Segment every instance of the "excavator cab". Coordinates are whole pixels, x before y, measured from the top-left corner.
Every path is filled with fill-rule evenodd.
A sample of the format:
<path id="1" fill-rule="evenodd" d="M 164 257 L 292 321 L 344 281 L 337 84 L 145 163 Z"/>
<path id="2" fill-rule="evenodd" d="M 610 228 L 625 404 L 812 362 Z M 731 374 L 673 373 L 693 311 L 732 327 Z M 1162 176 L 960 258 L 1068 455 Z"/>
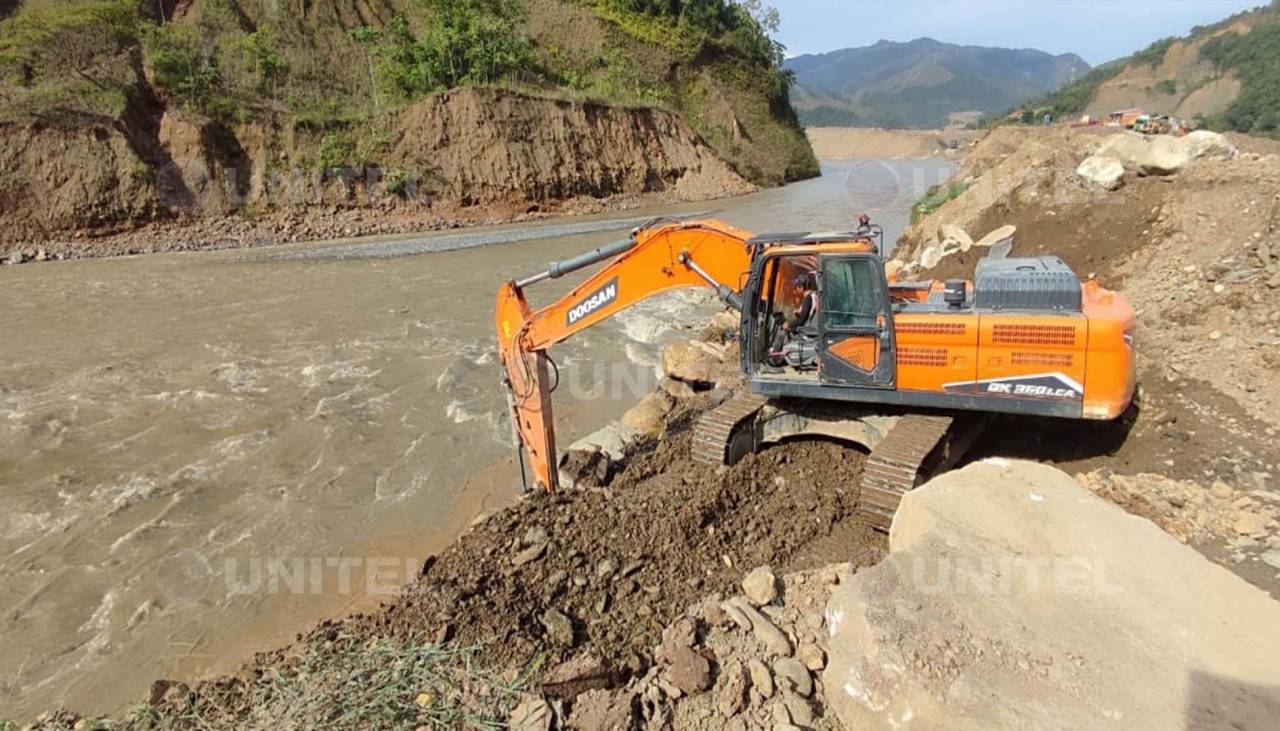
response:
<path id="1" fill-rule="evenodd" d="M 821 255 L 820 301 L 823 306 L 819 314 L 819 379 L 825 384 L 891 389 L 895 387 L 896 359 L 893 318 L 883 266 L 877 255 L 867 254 Z"/>
<path id="2" fill-rule="evenodd" d="M 893 388 L 895 384 L 895 344 L 888 286 L 874 240 L 835 234 L 817 236 L 784 234 L 758 237 L 750 242 L 757 247 L 743 295 L 741 367 L 755 388 L 769 382 L 785 390 L 787 382 L 814 385 L 853 385 L 874 388 Z M 779 336 L 780 323 L 793 318 L 803 296 L 803 288 L 795 283 L 811 277 L 817 288 L 817 311 L 808 326 Z"/>

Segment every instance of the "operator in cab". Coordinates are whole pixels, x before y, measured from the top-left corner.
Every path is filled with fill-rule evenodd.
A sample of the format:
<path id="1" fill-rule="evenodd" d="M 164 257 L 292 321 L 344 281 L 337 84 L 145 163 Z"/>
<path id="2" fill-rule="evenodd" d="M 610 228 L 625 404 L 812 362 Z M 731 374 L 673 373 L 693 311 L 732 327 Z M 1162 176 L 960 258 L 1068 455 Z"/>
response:
<path id="1" fill-rule="evenodd" d="M 783 321 L 775 333 L 771 344 L 768 365 L 778 367 L 789 365 L 796 367 L 812 366 L 816 361 L 816 350 L 811 354 L 815 357 L 806 357 L 803 341 L 804 332 L 816 321 L 819 308 L 819 302 L 815 275 L 812 271 L 795 276 L 793 284 L 800 295 L 799 304 L 792 318 Z M 815 350 L 809 346 L 808 351 Z"/>

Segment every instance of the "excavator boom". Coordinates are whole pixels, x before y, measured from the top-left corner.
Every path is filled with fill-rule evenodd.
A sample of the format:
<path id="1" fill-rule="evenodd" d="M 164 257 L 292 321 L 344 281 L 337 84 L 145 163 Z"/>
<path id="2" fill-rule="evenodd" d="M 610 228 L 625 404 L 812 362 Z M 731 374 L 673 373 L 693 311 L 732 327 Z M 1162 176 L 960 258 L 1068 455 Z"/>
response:
<path id="1" fill-rule="evenodd" d="M 557 461 L 551 399 L 554 364 L 546 353 L 548 348 L 653 295 L 683 287 L 708 287 L 714 289 L 723 301 L 740 309 L 739 293 L 751 263 L 750 233 L 717 221 L 677 222 L 658 220 L 638 228 L 628 239 L 549 266 L 547 270 L 526 279 L 509 282 L 498 291 L 496 314 L 499 348 L 517 445 L 524 449 L 535 481 L 549 492 L 557 488 Z M 609 262 L 568 293 L 543 309 L 533 310 L 525 296 L 525 289 L 536 283 L 568 274 L 604 261 Z"/>

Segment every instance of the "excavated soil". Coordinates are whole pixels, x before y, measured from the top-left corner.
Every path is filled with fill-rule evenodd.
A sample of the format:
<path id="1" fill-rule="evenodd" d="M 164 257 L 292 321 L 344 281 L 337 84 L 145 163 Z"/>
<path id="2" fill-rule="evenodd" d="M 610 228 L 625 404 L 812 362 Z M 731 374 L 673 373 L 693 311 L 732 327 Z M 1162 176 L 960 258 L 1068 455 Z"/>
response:
<path id="1" fill-rule="evenodd" d="M 1151 230 L 1157 219 L 1162 197 L 1170 185 L 1166 178 L 1139 178 L 1130 183 L 1123 198 L 1100 199 L 1062 204 L 1055 201 L 1050 179 L 1040 181 L 1038 194 L 1033 200 L 1018 196 L 1003 199 L 984 211 L 971 230 L 980 235 L 1007 224 L 1015 225 L 1018 231 L 1010 256 L 1057 255 L 1083 277 L 1093 276 L 1102 279 L 1110 289 L 1123 285 L 1123 276 L 1113 270 L 1116 264 L 1149 243 Z M 971 279 L 978 261 L 988 253 L 985 248 L 976 247 L 967 252 L 959 252 L 944 258 L 939 265 L 928 271 L 928 276 L 938 279 Z"/>
<path id="2" fill-rule="evenodd" d="M 708 403 L 699 396 L 679 407 L 668 420 L 666 435 L 635 455 L 609 488 L 531 495 L 519 504 L 483 520 L 445 553 L 426 562 L 419 581 L 379 612 L 322 624 L 289 649 L 263 654 L 244 674 L 195 686 L 194 702 L 169 709 L 180 715 L 195 707 L 201 719 L 245 720 L 255 712 L 254 687 L 272 673 L 292 673 L 308 650 L 336 654 L 375 640 L 432 643 L 448 639 L 459 645 L 480 645 L 479 661 L 486 666 L 566 676 L 562 663 L 590 656 L 596 669 L 548 691 L 570 695 L 590 687 L 616 686 L 650 667 L 664 627 L 709 592 L 732 593 L 747 571 L 766 562 L 786 571 L 810 569 L 834 562 L 873 562 L 883 554 L 883 537 L 859 526 L 853 515 L 864 458 L 859 451 L 828 442 L 795 442 L 774 447 L 730 467 L 713 468 L 693 462 L 689 455 L 692 422 Z"/>
<path id="3" fill-rule="evenodd" d="M 765 562 L 783 566 L 816 541 L 834 533 L 841 522 L 852 515 L 863 458 L 858 451 L 827 443 L 792 443 L 755 455 L 724 471 L 693 463 L 689 455 L 692 408 L 673 418 L 666 438 L 632 460 L 609 489 L 531 497 L 515 508 L 484 522 L 430 566 L 413 592 L 378 616 L 355 619 L 354 626 L 374 635 L 419 637 L 446 623 L 454 623 L 459 641 L 487 643 L 487 657 L 500 664 L 522 663 L 541 650 L 551 666 L 589 645 L 620 671 L 639 671 L 648 665 L 647 649 L 658 643 L 662 627 L 705 593 L 730 590 L 747 570 Z M 574 645 L 556 647 L 541 624 L 543 614 L 553 607 L 573 620 Z M 545 531 L 548 542 L 543 557 L 518 567 L 514 559 L 537 531 Z M 877 539 L 864 533 L 848 536 L 839 559 L 848 560 Z"/>

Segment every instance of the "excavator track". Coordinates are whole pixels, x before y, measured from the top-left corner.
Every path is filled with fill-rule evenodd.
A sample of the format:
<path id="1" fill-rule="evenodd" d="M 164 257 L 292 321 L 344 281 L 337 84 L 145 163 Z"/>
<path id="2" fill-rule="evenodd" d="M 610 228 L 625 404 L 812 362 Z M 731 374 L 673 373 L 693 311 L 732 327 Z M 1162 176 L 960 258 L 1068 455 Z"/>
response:
<path id="1" fill-rule="evenodd" d="M 767 402 L 767 398 L 742 391 L 736 391 L 733 396 L 720 405 L 699 417 L 694 428 L 691 455 L 696 462 L 712 465 L 728 464 L 734 461 L 731 449 L 735 432 L 741 424 L 757 413 Z M 753 443 L 749 449 L 755 448 Z"/>
<path id="2" fill-rule="evenodd" d="M 907 414 L 902 416 L 882 442 L 871 452 L 864 468 L 857 511 L 863 521 L 878 530 L 888 532 L 903 496 L 932 472 L 948 468 L 958 460 L 981 432 L 986 419 L 957 419 L 953 416 L 941 415 Z"/>
<path id="3" fill-rule="evenodd" d="M 981 433 L 987 422 L 985 415 L 964 415 L 906 414 L 901 416 L 868 457 L 863 471 L 861 488 L 856 510 L 859 518 L 874 529 L 887 532 L 904 495 L 930 476 L 955 465 Z M 694 427 L 691 455 L 695 462 L 711 465 L 732 464 L 756 448 L 759 435 L 747 426 L 768 402 L 767 397 L 736 391 L 730 399 L 699 417 Z"/>

